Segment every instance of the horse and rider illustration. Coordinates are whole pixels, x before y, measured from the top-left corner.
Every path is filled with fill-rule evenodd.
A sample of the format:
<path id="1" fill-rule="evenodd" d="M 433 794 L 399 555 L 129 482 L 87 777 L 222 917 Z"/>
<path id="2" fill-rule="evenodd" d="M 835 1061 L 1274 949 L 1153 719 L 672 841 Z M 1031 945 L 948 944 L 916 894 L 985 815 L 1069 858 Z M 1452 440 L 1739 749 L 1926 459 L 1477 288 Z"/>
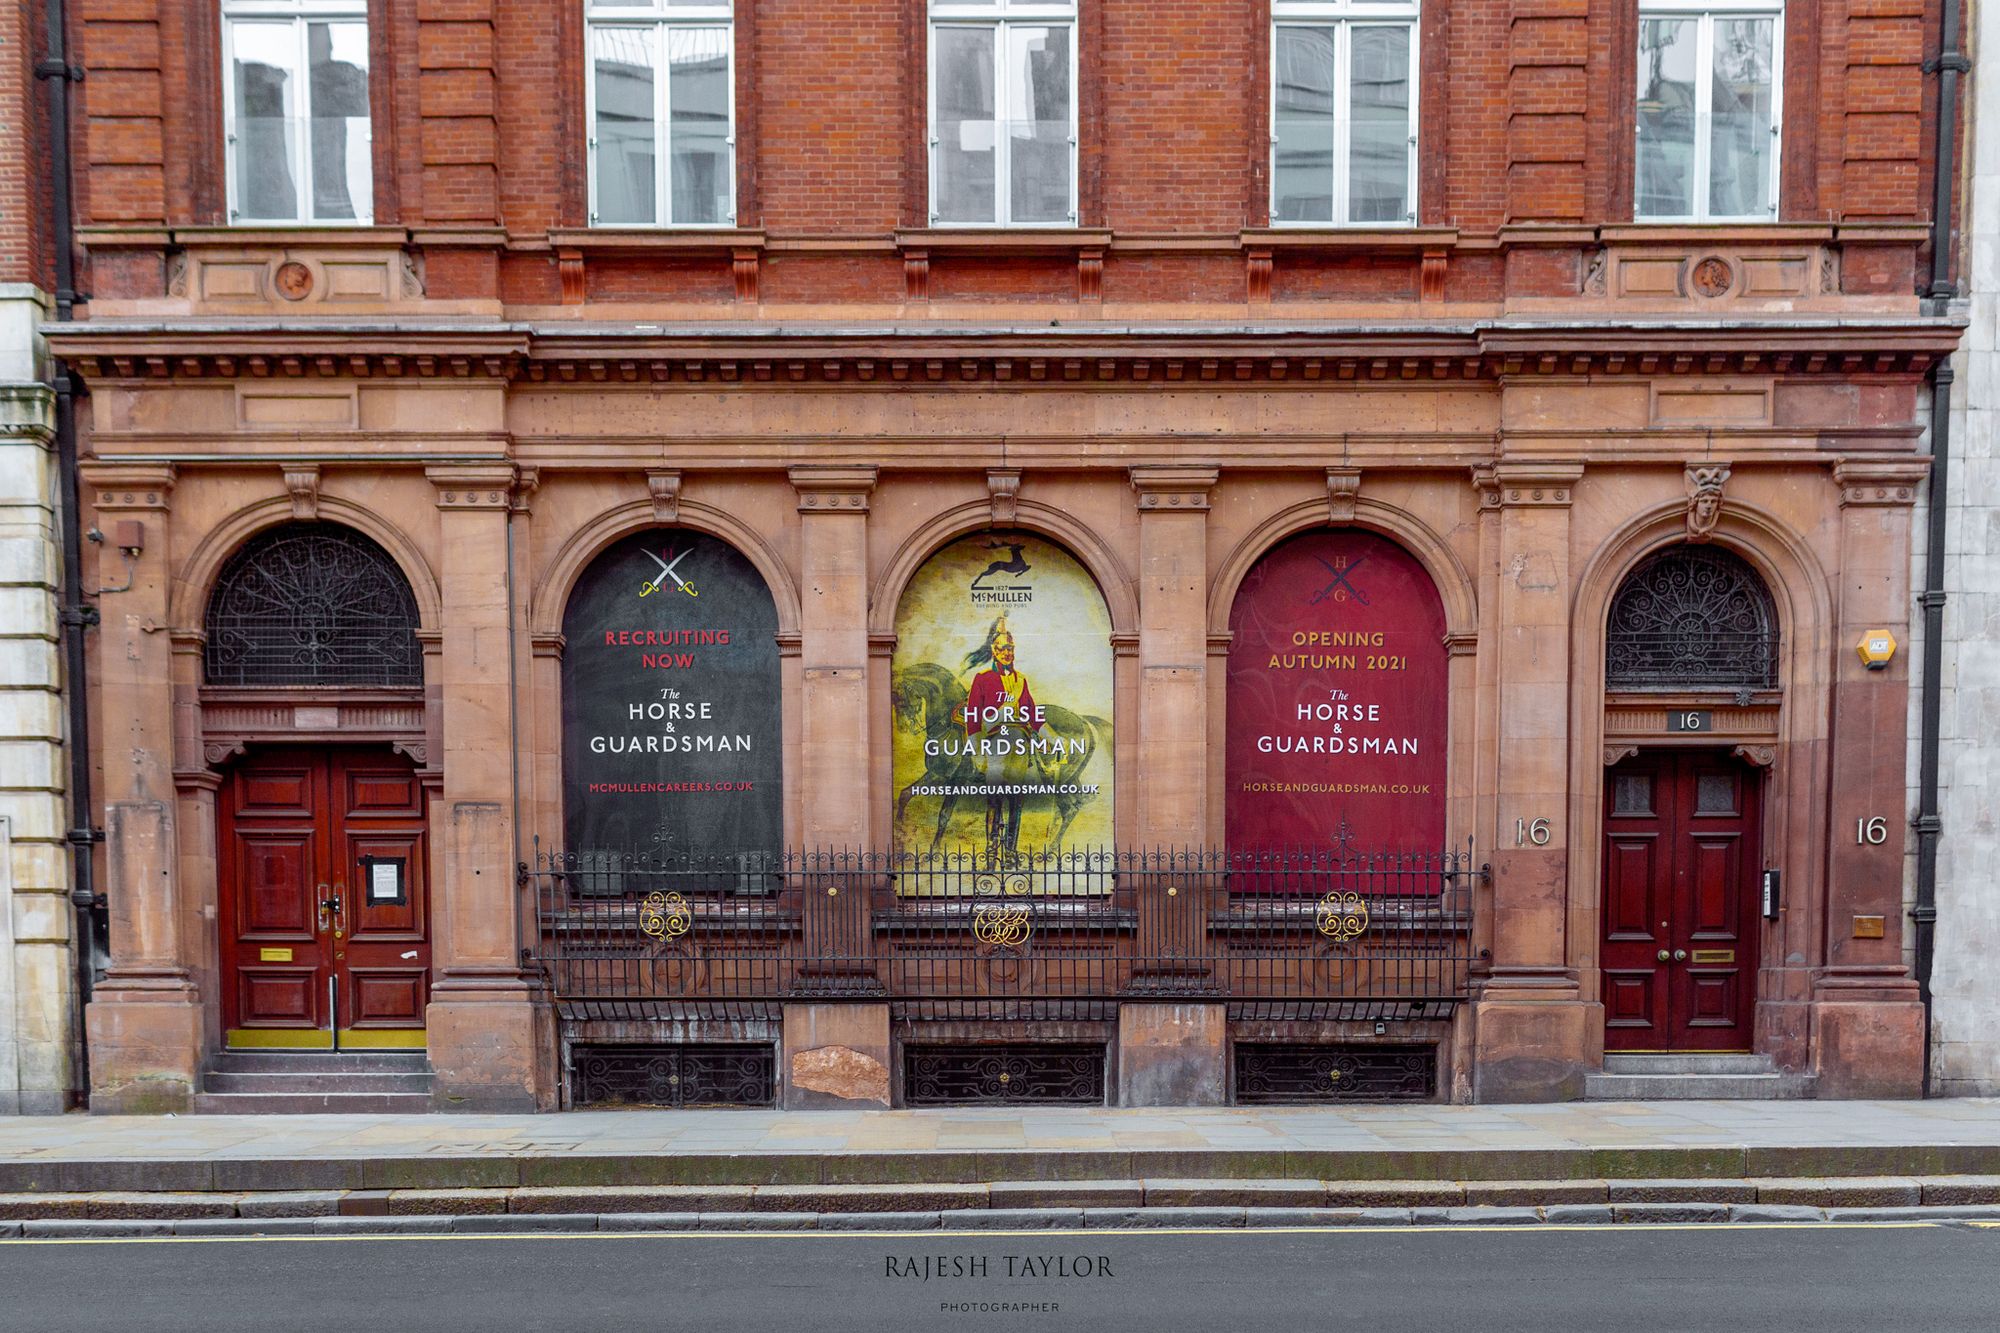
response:
<path id="1" fill-rule="evenodd" d="M 894 670 L 890 697 L 900 727 L 924 737 L 925 770 L 899 791 L 895 810 L 898 828 L 919 788 L 942 788 L 930 852 L 942 849 L 962 788 L 999 788 L 986 795 L 985 861 L 998 866 L 1018 861 L 1022 816 L 1030 802 L 1053 805 L 1051 826 L 1044 850 L 1057 853 L 1079 813 L 1097 796 L 1074 789 L 1099 747 L 1110 743 L 1111 724 L 1104 719 L 1037 701 L 1016 658 L 1018 643 L 1004 615 L 991 622 L 982 644 L 967 654 L 959 670 L 934 662 L 919 662 Z M 1030 795 L 1014 790 L 1023 786 L 1049 786 L 1051 793 Z"/>

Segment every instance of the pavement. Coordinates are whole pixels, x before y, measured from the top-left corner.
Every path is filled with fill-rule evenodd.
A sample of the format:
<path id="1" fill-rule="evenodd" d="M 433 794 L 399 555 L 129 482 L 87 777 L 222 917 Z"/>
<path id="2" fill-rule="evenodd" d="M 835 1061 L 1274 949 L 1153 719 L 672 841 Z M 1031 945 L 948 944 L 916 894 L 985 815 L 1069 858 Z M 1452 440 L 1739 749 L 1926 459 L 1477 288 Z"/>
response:
<path id="1" fill-rule="evenodd" d="M 2000 1098 L 1956 1098 L 1921 1101 L 1691 1101 L 1509 1105 L 1406 1104 L 1350 1107 L 1141 1109 L 1080 1107 L 860 1111 L 630 1110 L 517 1115 L 62 1116 L 0 1118 L 0 1164 L 57 1161 L 205 1160 L 471 1157 L 513 1159 L 607 1156 L 855 1155 L 1153 1153 L 1374 1155 L 1505 1152 L 1531 1154 L 1623 1150 L 1870 1149 L 1911 1147 L 2000 1149 Z"/>
<path id="2" fill-rule="evenodd" d="M 428 1333 L 494 1333 L 554 1329 L 591 1333 L 676 1329 L 883 1333 L 963 1327 L 1151 1333 L 1222 1329 L 1476 1329 L 1483 1333 L 1559 1333 L 1639 1328 L 1651 1333 L 1863 1333 L 1908 1328 L 1943 1333 L 1992 1330 L 2000 1231 L 1969 1222 L 1879 1225 L 1348 1228 L 1344 1229 L 1003 1232 L 515 1235 L 0 1241 L 0 1333 L 214 1333 L 422 1328 Z"/>
<path id="3" fill-rule="evenodd" d="M 1221 1206 L 1343 1207 L 1686 1202 L 1861 1207 L 2000 1204 L 2000 1099 L 1925 1101 L 1580 1103 L 1508 1106 L 1413 1105 L 1323 1108 L 990 1108 L 911 1111 L 606 1111 L 540 1115 L 65 1117 L 0 1119 L 0 1197 L 129 1193 L 225 1196 L 318 1192 L 308 1215 L 405 1212 L 931 1212 L 961 1208 Z M 9 1218 L 241 1217 L 243 1211 L 67 1212 L 42 1207 L 0 1212 Z M 1881 1177 L 1889 1184 L 1785 1196 L 1784 1181 Z M 1098 1192 L 1021 1194 L 1020 1185 L 1102 1183 Z M 1645 1192 L 1639 1187 L 1681 1179 L 1706 1182 L 1696 1194 Z M 653 1192 L 615 1207 L 587 1206 L 620 1189 Z M 1483 1182 L 1535 1183 L 1537 1191 L 1475 1189 Z M 1376 1198 L 1365 1183 L 1392 1182 L 1408 1188 Z M 931 1199 L 924 1185 L 980 1197 Z M 1216 1197 L 1218 1182 L 1244 1182 L 1237 1196 Z M 1583 1194 L 1552 1192 L 1557 1182 L 1583 1182 Z M 555 1207 L 546 1191 L 582 1193 Z"/>

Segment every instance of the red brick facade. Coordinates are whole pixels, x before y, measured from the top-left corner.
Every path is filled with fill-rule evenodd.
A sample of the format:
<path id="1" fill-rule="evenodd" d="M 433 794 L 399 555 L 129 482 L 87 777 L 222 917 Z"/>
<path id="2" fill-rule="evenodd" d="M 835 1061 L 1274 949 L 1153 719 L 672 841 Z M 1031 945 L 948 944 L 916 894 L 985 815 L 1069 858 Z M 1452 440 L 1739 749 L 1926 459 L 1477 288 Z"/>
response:
<path id="1" fill-rule="evenodd" d="M 1113 1053 L 1116 1100 L 1223 1101 L 1230 1044 L 1417 1041 L 1438 1052 L 1440 1096 L 1572 1098 L 1622 1040 L 1606 944 L 1606 769 L 1696 747 L 1764 803 L 1743 871 L 1780 870 L 1786 898 L 1740 936 L 1743 1030 L 1728 1048 L 1831 1095 L 1910 1094 L 1919 1079 L 1922 1011 L 1901 950 L 1908 654 L 1877 672 L 1853 651 L 1865 629 L 1905 623 L 1925 377 L 1959 332 L 1917 294 L 1928 251 L 1930 50 L 1940 0 L 1788 0 L 1777 213 L 1768 223 L 1633 223 L 1638 8 L 1632 0 L 1424 0 L 1420 18 L 1415 218 L 1410 226 L 1272 226 L 1271 9 L 1163 1 L 1077 5 L 1076 225 L 1004 230 L 930 225 L 924 0 L 737 0 L 734 225 L 678 229 L 588 226 L 583 0 L 380 0 L 370 6 L 375 218 L 369 227 L 227 227 L 215 0 L 71 0 L 81 63 L 78 189 L 88 305 L 52 342 L 82 375 L 87 521 L 142 525 L 147 542 L 92 643 L 115 963 L 90 1012 L 98 1106 L 188 1106 L 225 1034 L 216 917 L 230 872 L 216 813 L 244 763 L 281 746 L 369 746 L 413 764 L 428 794 L 433 946 L 424 1042 L 450 1105 L 552 1106 L 565 1085 L 555 1011 L 520 949 L 533 927 L 506 888 L 532 839 L 563 827 L 563 606 L 589 563 L 634 532 L 687 527 L 737 548 L 776 602 L 788 843 L 886 848 L 894 838 L 892 682 L 899 603 L 929 555 L 968 535 L 1018 526 L 1070 552 L 1105 594 L 1116 701 L 1101 709 L 1119 844 L 1223 843 L 1231 603 L 1261 558 L 1300 532 L 1359 528 L 1403 546 L 1436 582 L 1446 617 L 1447 841 L 1489 863 L 1458 941 L 1478 964 L 1461 1001 L 1411 1038 L 1343 1018 L 1249 1020 L 1213 992 L 1111 998 L 1059 1035 Z M 267 528 L 307 520 L 359 529 L 392 558 L 414 591 L 425 683 L 398 696 L 218 692 L 203 674 L 206 600 L 230 554 Z M 1614 594 L 1652 555 L 1692 543 L 1739 556 L 1771 592 L 1781 657 L 1757 689 L 1608 686 L 1606 627 Z M 759 1029 L 687 1022 L 678 1040 L 777 1042 L 787 1104 L 888 1101 L 908 1043 L 1035 1040 L 1032 1022 L 922 1024 L 892 995 L 843 1005 L 773 995 Z M 1714 712 L 1712 733 L 1671 728 L 1673 709 Z"/>

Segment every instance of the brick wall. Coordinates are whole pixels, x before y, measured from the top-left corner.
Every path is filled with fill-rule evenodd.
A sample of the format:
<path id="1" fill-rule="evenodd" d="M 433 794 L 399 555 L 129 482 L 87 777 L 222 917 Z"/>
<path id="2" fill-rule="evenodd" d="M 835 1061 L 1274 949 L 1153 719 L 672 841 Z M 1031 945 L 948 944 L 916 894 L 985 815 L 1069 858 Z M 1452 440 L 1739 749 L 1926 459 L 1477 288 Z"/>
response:
<path id="1" fill-rule="evenodd" d="M 374 0 L 378 220 L 411 226 L 505 228 L 516 238 L 585 221 L 582 0 Z M 1590 223 L 1629 220 L 1634 21 L 1632 0 L 1431 0 L 1422 19 L 1421 220 L 1479 235 L 1516 222 Z M 739 217 L 776 234 L 873 236 L 926 223 L 924 0 L 738 0 Z M 1080 222 L 1126 232 L 1229 233 L 1267 220 L 1269 0 L 1216 4 L 1085 2 L 1080 19 Z M 1941 0 L 1792 0 L 1787 15 L 1783 214 L 1787 220 L 1922 220 L 1930 77 L 1921 69 Z M 220 216 L 221 169 L 214 0 L 73 0 L 78 42 L 91 77 L 81 92 L 81 202 L 86 222 L 116 225 L 213 221 Z M 540 295 L 554 290 L 552 260 L 471 266 L 474 281 Z M 833 301 L 854 285 L 847 267 L 827 265 Z"/>

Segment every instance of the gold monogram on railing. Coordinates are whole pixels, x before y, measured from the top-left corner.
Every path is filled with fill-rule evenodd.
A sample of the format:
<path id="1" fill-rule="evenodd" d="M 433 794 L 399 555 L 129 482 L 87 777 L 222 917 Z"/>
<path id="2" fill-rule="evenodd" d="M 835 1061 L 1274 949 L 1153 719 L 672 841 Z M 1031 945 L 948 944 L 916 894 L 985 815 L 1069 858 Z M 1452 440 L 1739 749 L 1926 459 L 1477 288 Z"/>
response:
<path id="1" fill-rule="evenodd" d="M 972 934 L 980 944 L 998 948 L 1014 948 L 1023 945 L 1033 931 L 1027 904 L 982 904 L 975 906 L 972 917 Z"/>
<path id="2" fill-rule="evenodd" d="M 1327 894 L 1318 902 L 1314 923 L 1319 934 L 1336 943 L 1344 943 L 1357 938 L 1367 931 L 1370 919 L 1367 905 L 1359 893 L 1336 891 Z"/>
<path id="3" fill-rule="evenodd" d="M 639 925 L 643 933 L 663 941 L 671 941 L 687 934 L 691 927 L 691 910 L 685 898 L 677 892 L 663 893 L 657 891 L 648 895 L 642 904 L 639 915 Z"/>

